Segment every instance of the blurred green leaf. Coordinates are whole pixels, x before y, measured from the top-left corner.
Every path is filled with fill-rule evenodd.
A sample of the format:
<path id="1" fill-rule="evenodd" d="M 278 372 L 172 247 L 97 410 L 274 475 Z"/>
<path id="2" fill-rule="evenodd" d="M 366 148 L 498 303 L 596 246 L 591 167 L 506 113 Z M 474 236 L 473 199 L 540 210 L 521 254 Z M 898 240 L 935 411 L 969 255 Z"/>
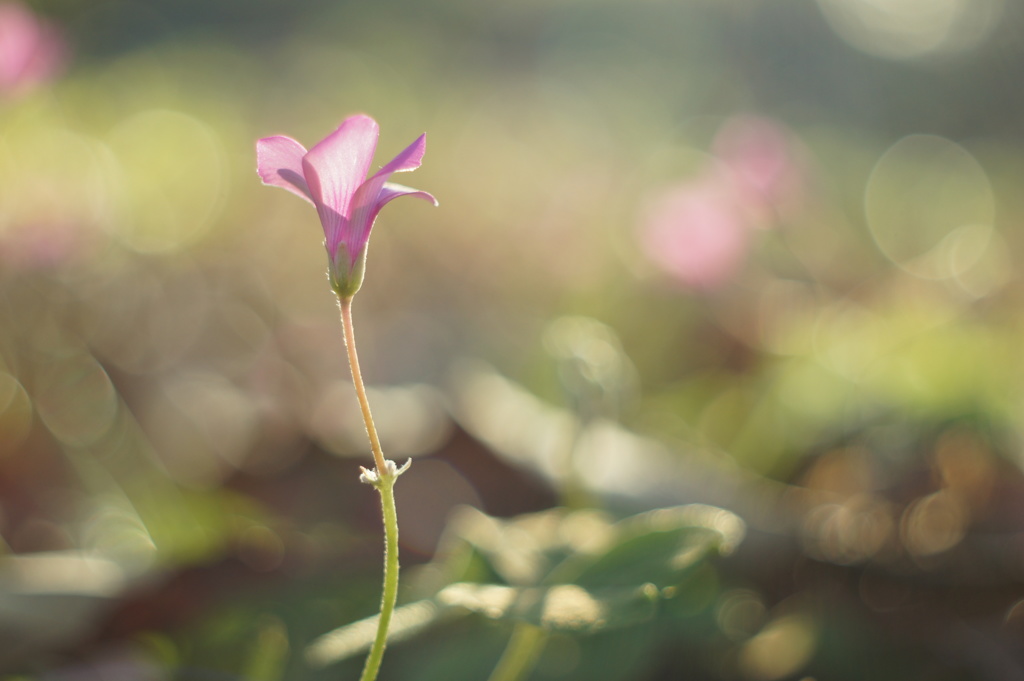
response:
<path id="1" fill-rule="evenodd" d="M 338 628 L 316 639 L 306 650 L 306 659 L 313 667 L 320 667 L 337 662 L 368 650 L 375 637 L 380 615 L 375 615 Z M 398 607 L 394 612 L 388 635 L 389 642 L 395 642 L 412 636 L 433 624 L 443 612 L 433 601 L 423 600 Z"/>
<path id="2" fill-rule="evenodd" d="M 589 589 L 630 584 L 652 583 L 659 588 L 668 587 L 678 583 L 686 573 L 703 560 L 716 552 L 728 553 L 739 543 L 744 533 L 744 525 L 738 517 L 728 511 L 704 505 L 691 505 L 656 510 L 629 518 L 616 525 L 618 540 L 606 551 L 593 559 L 576 574 L 574 582 Z"/>
<path id="3" fill-rule="evenodd" d="M 675 586 L 697 565 L 716 552 L 729 553 L 743 537 L 743 523 L 732 513 L 706 505 L 690 505 L 650 511 L 613 523 L 601 512 L 557 509 L 505 520 L 494 518 L 468 507 L 453 516 L 442 550 L 426 571 L 431 577 L 447 576 L 454 581 L 440 585 L 435 595 L 397 608 L 388 638 L 393 641 L 409 638 L 453 616 L 473 613 L 492 620 L 524 621 L 552 632 L 587 634 L 635 625 L 654 617 L 659 599 L 675 596 Z M 306 660 L 315 667 L 327 666 L 367 650 L 375 634 L 378 617 L 374 615 L 321 636 L 306 649 Z M 464 575 L 491 576 L 507 581 L 501 584 L 486 580 L 463 581 Z"/>
<path id="4" fill-rule="evenodd" d="M 452 517 L 448 535 L 439 551 L 442 560 L 449 561 L 448 556 L 462 556 L 456 548 L 461 544 L 469 546 L 500 580 L 513 585 L 534 585 L 542 583 L 555 566 L 570 558 L 584 556 L 600 550 L 610 540 L 613 524 L 605 514 L 590 510 L 572 512 L 559 508 L 509 519 L 494 518 L 470 507 L 465 507 Z"/>
<path id="5" fill-rule="evenodd" d="M 279 681 L 283 679 L 283 672 L 289 652 L 289 640 L 288 633 L 284 625 L 279 619 L 267 616 L 262 618 L 254 641 L 252 645 L 252 651 L 246 666 L 245 678 L 249 681 Z"/>
<path id="6" fill-rule="evenodd" d="M 654 615 L 660 591 L 651 583 L 636 587 L 615 588 L 592 592 L 573 584 L 564 584 L 541 588 L 520 588 L 497 585 L 459 583 L 451 585 L 438 594 L 437 600 L 446 606 L 461 608 L 494 619 L 510 619 L 524 621 L 548 630 L 582 634 L 631 625 L 648 619 Z"/>

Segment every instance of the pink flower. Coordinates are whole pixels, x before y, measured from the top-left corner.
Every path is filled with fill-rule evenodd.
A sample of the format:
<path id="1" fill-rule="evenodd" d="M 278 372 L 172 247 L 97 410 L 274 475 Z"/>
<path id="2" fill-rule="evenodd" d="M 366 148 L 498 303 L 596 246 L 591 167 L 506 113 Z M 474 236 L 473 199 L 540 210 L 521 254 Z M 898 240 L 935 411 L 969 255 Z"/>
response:
<path id="1" fill-rule="evenodd" d="M 640 238 L 643 249 L 652 262 L 685 286 L 697 289 L 712 289 L 726 282 L 739 268 L 745 258 L 749 246 L 750 230 L 736 204 L 728 183 L 724 183 L 717 174 L 710 173 L 702 178 L 674 186 L 656 195 L 648 204 L 645 218 L 641 224 Z"/>
<path id="2" fill-rule="evenodd" d="M 660 193 L 648 202 L 646 212 L 640 223 L 640 243 L 650 260 L 685 286 L 707 290 L 724 284 L 741 268 L 750 248 L 754 229 L 773 226 L 799 208 L 805 175 L 802 149 L 786 129 L 769 119 L 746 115 L 732 117 L 722 125 L 713 142 L 714 156 L 698 178 L 682 182 Z"/>
<path id="3" fill-rule="evenodd" d="M 329 276 L 332 287 L 340 297 L 351 297 L 359 289 L 364 275 L 366 247 L 375 218 L 383 206 L 399 196 L 412 195 L 438 204 L 430 193 L 387 182 L 392 173 L 413 170 L 420 166 L 425 150 L 425 133 L 371 177 L 367 178 L 379 135 L 379 125 L 367 115 L 354 115 L 344 120 L 336 130 L 308 151 L 298 142 L 286 136 L 267 137 L 257 141 L 257 170 L 264 183 L 284 188 L 309 201 L 316 207 L 324 230 L 326 247 L 329 258 Z"/>
<path id="4" fill-rule="evenodd" d="M 18 94 L 38 84 L 52 79 L 63 64 L 66 48 L 56 30 L 47 22 L 38 17 L 20 3 L 6 2 L 0 4 L 0 93 Z"/>
<path id="5" fill-rule="evenodd" d="M 718 131 L 713 144 L 714 153 L 730 173 L 738 199 L 752 212 L 759 222 L 771 222 L 774 214 L 792 209 L 799 202 L 801 191 L 801 169 L 795 146 L 786 130 L 772 120 L 750 115 L 740 115 L 727 120 Z"/>

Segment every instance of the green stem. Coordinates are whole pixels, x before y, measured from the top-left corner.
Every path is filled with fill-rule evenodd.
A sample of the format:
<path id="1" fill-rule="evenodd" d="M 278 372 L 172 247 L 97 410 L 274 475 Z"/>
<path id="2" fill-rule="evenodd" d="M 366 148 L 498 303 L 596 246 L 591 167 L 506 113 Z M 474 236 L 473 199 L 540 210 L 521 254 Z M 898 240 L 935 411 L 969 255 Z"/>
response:
<path id="1" fill-rule="evenodd" d="M 515 627 L 509 642 L 488 681 L 521 681 L 533 668 L 547 640 L 547 633 L 541 628 L 525 622 L 518 622 Z"/>
<path id="2" fill-rule="evenodd" d="M 346 348 L 353 381 L 373 454 L 375 465 L 375 472 L 364 472 L 363 479 L 373 485 L 380 495 L 385 538 L 384 569 L 381 608 L 376 635 L 363 670 L 361 681 L 374 681 L 378 675 L 387 641 L 388 630 L 397 599 L 399 574 L 398 535 L 397 513 L 394 496 L 394 485 L 401 470 L 396 470 L 393 463 L 385 460 L 373 419 L 362 378 L 357 355 L 351 311 L 352 296 L 339 299 Z"/>
<path id="3" fill-rule="evenodd" d="M 381 609 L 376 636 L 363 670 L 361 681 L 374 681 L 378 674 L 387 641 L 388 630 L 397 599 L 399 576 L 398 543 L 398 529 L 393 487 L 397 477 L 392 475 L 384 475 L 376 486 L 380 494 L 385 534 L 385 559 Z"/>

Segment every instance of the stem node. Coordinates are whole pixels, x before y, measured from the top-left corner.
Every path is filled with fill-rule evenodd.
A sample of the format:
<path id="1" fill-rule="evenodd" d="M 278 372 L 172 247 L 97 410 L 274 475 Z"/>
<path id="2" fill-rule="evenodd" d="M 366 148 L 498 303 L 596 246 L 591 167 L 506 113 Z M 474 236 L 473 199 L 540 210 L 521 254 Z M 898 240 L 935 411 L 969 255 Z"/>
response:
<path id="1" fill-rule="evenodd" d="M 397 515 L 393 488 L 398 476 L 409 467 L 411 460 L 398 469 L 393 462 L 384 458 L 378 435 L 374 425 L 358 361 L 351 313 L 352 297 L 339 297 L 345 344 L 354 386 L 357 394 L 375 463 L 375 469 L 371 470 L 361 466 L 360 480 L 373 486 L 380 495 L 385 537 L 384 570 L 380 615 L 376 635 L 365 664 L 360 681 L 374 681 L 378 674 L 387 640 L 388 630 L 397 599 L 399 571 Z"/>

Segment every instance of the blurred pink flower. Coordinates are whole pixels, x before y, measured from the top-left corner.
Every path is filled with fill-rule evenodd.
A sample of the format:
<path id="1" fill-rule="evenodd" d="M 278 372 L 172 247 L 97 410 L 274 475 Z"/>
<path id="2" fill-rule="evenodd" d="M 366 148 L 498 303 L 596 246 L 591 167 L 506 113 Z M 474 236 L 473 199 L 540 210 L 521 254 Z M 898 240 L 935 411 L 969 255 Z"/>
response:
<path id="1" fill-rule="evenodd" d="M 753 214 L 759 224 L 770 223 L 775 214 L 789 210 L 799 201 L 801 190 L 801 170 L 795 148 L 787 131 L 780 125 L 768 119 L 742 114 L 726 121 L 719 130 L 712 145 L 713 152 L 729 173 L 736 193 L 736 199 Z"/>
<path id="2" fill-rule="evenodd" d="M 700 289 L 714 288 L 729 279 L 741 265 L 748 249 L 750 231 L 736 205 L 732 191 L 717 173 L 675 186 L 657 195 L 648 203 L 645 218 L 641 225 L 641 243 L 646 255 L 657 265 L 684 285 Z"/>
<path id="3" fill-rule="evenodd" d="M 752 229 L 773 225 L 797 207 L 801 199 L 804 172 L 798 145 L 782 126 L 768 119 L 745 115 L 731 118 L 720 127 L 712 145 L 714 156 L 700 177 L 679 184 L 654 197 L 648 204 L 640 226 L 642 247 L 652 261 L 687 287 L 706 289 L 725 283 L 741 266 L 749 249 Z"/>
<path id="4" fill-rule="evenodd" d="M 66 55 L 66 45 L 54 27 L 48 22 L 38 17 L 22 4 L 15 2 L 0 3 L 0 92 L 7 94 L 17 94 L 52 79 L 63 65 Z"/>
<path id="5" fill-rule="evenodd" d="M 257 141 L 257 170 L 264 183 L 284 188 L 309 201 L 316 207 L 324 230 L 331 284 L 340 297 L 351 297 L 361 285 L 364 271 L 366 247 L 375 218 L 383 206 L 397 197 L 407 195 L 419 197 L 438 205 L 436 199 L 429 193 L 387 182 L 392 173 L 413 170 L 419 167 L 425 151 L 425 134 L 418 138 L 374 175 L 367 177 L 379 135 L 379 125 L 367 115 L 354 115 L 344 120 L 336 130 L 308 151 L 296 140 L 283 136 L 266 137 Z"/>
<path id="6" fill-rule="evenodd" d="M 24 270 L 36 270 L 57 269 L 66 265 L 71 261 L 89 253 L 93 234 L 82 224 L 59 219 L 32 221 L 23 224 L 9 225 L 0 237 L 0 261 L 5 265 Z"/>

